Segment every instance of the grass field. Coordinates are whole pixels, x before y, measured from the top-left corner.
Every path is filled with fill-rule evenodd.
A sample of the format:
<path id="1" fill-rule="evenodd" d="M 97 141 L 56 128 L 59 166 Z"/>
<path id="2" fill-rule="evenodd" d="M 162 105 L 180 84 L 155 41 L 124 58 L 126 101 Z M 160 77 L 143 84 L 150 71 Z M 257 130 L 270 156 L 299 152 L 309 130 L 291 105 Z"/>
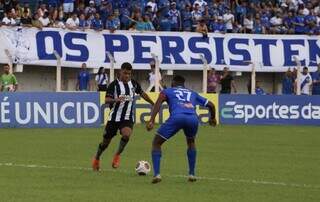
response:
<path id="1" fill-rule="evenodd" d="M 197 141 L 198 145 L 198 156 L 197 175 L 202 178 L 195 183 L 188 183 L 184 176 L 187 172 L 186 149 L 184 137 L 180 133 L 164 145 L 162 164 L 162 173 L 163 181 L 156 185 L 150 184 L 151 176 L 140 177 L 135 174 L 134 169 L 137 160 L 150 160 L 150 145 L 154 134 L 145 132 L 142 125 L 135 127 L 135 133 L 122 158 L 121 167 L 117 170 L 111 170 L 111 158 L 113 153 L 118 145 L 119 137 L 115 138 L 111 146 L 102 157 L 102 172 L 92 172 L 90 168 L 91 159 L 101 138 L 102 129 L 0 129 L 0 202 L 15 201 L 101 201 L 114 202 L 155 201 L 214 202 L 225 201 L 262 202 L 266 201 L 275 202 L 320 202 L 320 139 L 319 128 L 315 127 L 271 126 L 221 126 L 214 128 L 207 126 L 201 127 Z"/>

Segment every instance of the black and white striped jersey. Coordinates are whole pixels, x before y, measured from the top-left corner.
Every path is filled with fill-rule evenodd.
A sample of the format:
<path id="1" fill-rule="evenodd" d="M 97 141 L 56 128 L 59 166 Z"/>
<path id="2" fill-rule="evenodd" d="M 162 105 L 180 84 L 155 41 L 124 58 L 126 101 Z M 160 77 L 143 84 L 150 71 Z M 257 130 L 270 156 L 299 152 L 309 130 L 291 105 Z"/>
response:
<path id="1" fill-rule="evenodd" d="M 134 80 L 128 81 L 130 82 L 125 83 L 117 79 L 116 79 L 108 86 L 107 90 L 106 97 L 110 97 L 114 99 L 124 96 L 125 98 L 125 102 L 118 103 L 114 103 L 114 104 L 110 106 L 111 108 L 108 121 L 113 121 L 118 122 L 126 120 L 129 121 L 134 121 L 133 112 L 133 107 L 135 95 L 137 94 L 142 95 L 143 91 L 139 83 Z"/>

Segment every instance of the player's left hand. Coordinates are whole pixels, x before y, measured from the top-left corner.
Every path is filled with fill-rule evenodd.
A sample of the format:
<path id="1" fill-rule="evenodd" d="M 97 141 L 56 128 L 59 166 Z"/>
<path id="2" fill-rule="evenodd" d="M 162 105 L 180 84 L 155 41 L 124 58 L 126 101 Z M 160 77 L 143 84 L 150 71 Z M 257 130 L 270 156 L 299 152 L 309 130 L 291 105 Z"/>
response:
<path id="1" fill-rule="evenodd" d="M 210 119 L 209 122 L 210 125 L 214 127 L 217 125 L 217 122 L 215 118 L 214 119 Z"/>
<path id="2" fill-rule="evenodd" d="M 153 129 L 154 125 L 154 123 L 150 121 L 148 122 L 147 123 L 146 127 L 147 131 L 151 131 Z"/>

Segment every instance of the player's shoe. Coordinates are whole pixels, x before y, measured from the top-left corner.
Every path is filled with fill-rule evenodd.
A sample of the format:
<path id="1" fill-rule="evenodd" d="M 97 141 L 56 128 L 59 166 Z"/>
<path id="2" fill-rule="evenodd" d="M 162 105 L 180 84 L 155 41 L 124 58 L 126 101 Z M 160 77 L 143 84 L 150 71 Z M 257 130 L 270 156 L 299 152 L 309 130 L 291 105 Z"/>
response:
<path id="1" fill-rule="evenodd" d="M 116 169 L 117 168 L 120 166 L 120 155 L 115 154 L 113 158 L 112 165 L 112 167 Z"/>
<path id="2" fill-rule="evenodd" d="M 195 182 L 197 180 L 195 176 L 193 175 L 189 175 L 188 180 L 190 182 Z"/>
<path id="3" fill-rule="evenodd" d="M 100 169 L 100 160 L 98 160 L 95 158 L 93 158 L 92 163 L 92 167 L 93 171 L 99 171 Z"/>
<path id="4" fill-rule="evenodd" d="M 161 177 L 162 176 L 158 175 L 154 177 L 153 176 L 152 183 L 153 184 L 155 184 L 161 182 Z"/>

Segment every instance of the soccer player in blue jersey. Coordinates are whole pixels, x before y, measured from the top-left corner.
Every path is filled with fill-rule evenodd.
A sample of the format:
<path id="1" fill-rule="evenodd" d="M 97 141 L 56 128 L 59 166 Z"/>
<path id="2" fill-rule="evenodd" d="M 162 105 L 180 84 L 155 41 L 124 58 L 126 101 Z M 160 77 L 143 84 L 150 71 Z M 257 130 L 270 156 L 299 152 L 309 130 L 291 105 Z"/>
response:
<path id="1" fill-rule="evenodd" d="M 154 172 L 154 177 L 151 183 L 157 183 L 161 181 L 160 170 L 161 149 L 161 145 L 177 133 L 181 129 L 183 129 L 186 139 L 188 147 L 187 154 L 189 166 L 189 181 L 192 182 L 196 181 L 195 174 L 196 153 L 195 138 L 198 128 L 199 121 L 196 112 L 196 105 L 205 106 L 209 108 L 210 113 L 210 117 L 209 121 L 210 125 L 215 126 L 216 124 L 215 111 L 215 107 L 213 103 L 202 97 L 197 93 L 184 87 L 185 79 L 181 76 L 174 76 L 172 83 L 172 88 L 165 89 L 160 94 L 152 110 L 150 120 L 147 124 L 147 130 L 149 131 L 153 129 L 156 115 L 157 115 L 163 102 L 167 102 L 169 106 L 170 116 L 168 120 L 159 128 L 153 140 L 152 149 L 152 157 Z"/>

